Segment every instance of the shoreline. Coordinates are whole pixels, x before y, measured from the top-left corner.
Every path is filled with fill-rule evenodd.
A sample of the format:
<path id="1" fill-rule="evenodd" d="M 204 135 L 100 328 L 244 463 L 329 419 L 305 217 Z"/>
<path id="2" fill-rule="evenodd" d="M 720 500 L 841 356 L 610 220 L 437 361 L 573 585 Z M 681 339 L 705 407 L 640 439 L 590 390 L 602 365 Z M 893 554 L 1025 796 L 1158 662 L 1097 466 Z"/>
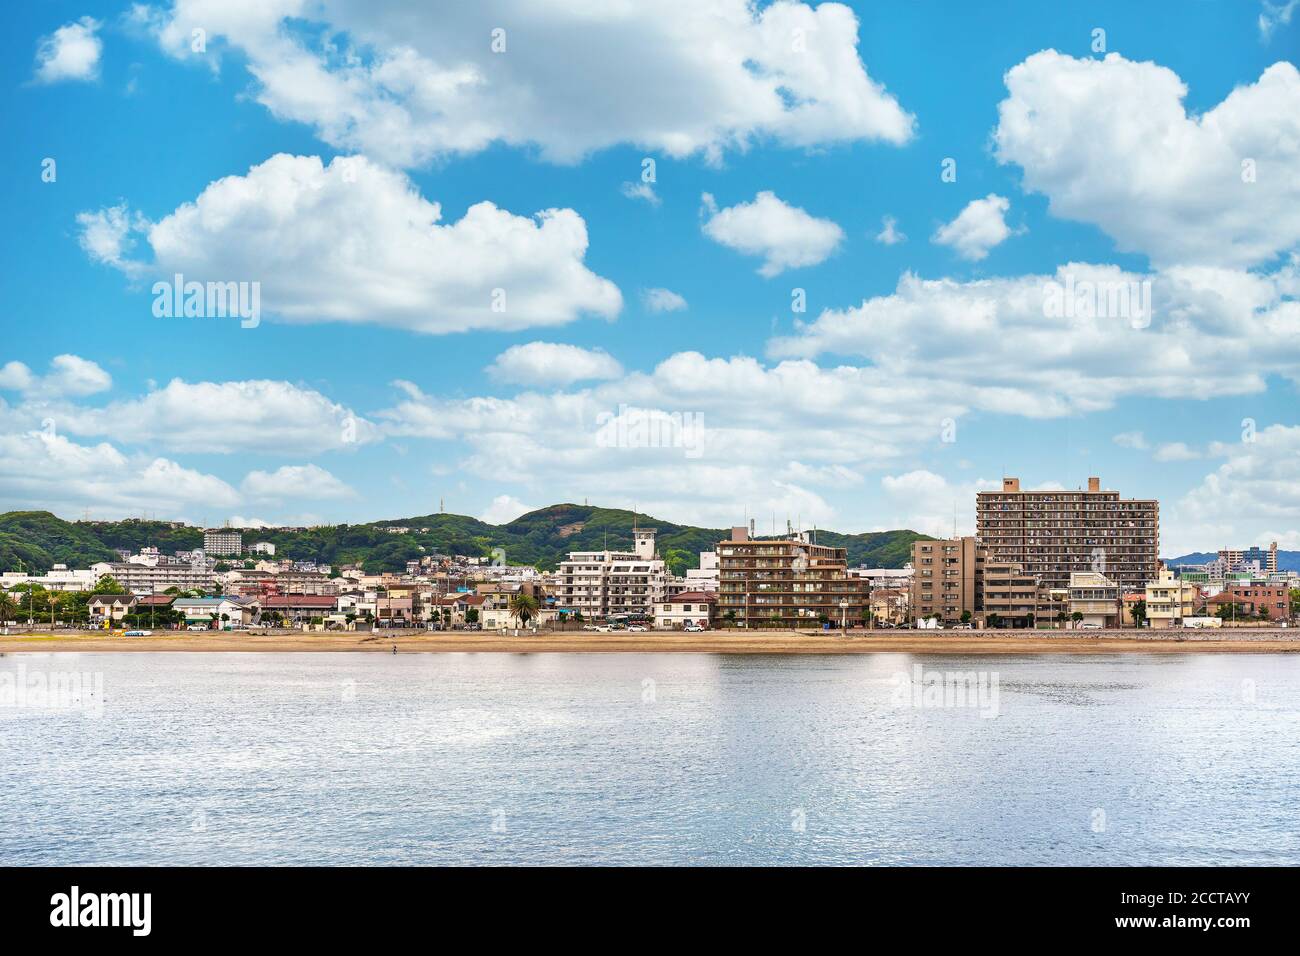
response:
<path id="1" fill-rule="evenodd" d="M 1300 653 L 1300 629 L 1260 630 L 1225 637 L 1223 632 L 1149 632 L 1137 638 L 1134 631 L 1097 631 L 1083 637 L 1076 631 L 1017 632 L 1013 631 L 877 632 L 850 632 L 846 638 L 833 631 L 808 634 L 790 631 L 758 632 L 719 630 L 688 634 L 680 631 L 635 633 L 551 632 L 515 635 L 490 632 L 424 632 L 370 634 L 363 632 L 290 632 L 263 635 L 244 632 L 160 632 L 148 637 L 119 637 L 106 632 L 30 633 L 0 636 L 0 654 L 84 652 L 146 653 L 229 652 L 234 653 L 337 652 L 410 653 L 626 653 L 817 654 L 887 653 L 944 654 L 1234 653 Z"/>

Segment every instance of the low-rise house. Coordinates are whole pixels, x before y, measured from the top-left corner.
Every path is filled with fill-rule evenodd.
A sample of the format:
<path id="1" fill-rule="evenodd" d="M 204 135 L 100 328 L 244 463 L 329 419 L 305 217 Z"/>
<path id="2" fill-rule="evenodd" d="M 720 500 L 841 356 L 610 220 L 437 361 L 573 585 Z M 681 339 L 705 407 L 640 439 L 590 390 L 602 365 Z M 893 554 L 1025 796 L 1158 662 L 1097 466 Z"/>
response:
<path id="1" fill-rule="evenodd" d="M 384 596 L 377 597 L 375 604 L 375 617 L 379 627 L 411 627 L 414 622 L 414 599 L 410 596 L 394 597 L 391 593 Z"/>
<path id="2" fill-rule="evenodd" d="M 97 622 L 110 621 L 122 621 L 135 605 L 137 598 L 133 595 L 104 594 L 93 597 L 88 603 L 88 612 L 91 620 Z"/>
<path id="3" fill-rule="evenodd" d="M 306 594 L 282 594 L 268 596 L 262 599 L 261 606 L 263 617 L 273 614 L 281 616 L 287 622 L 296 623 L 324 617 L 337 611 L 337 600 L 334 596 Z"/>
<path id="4" fill-rule="evenodd" d="M 1234 584 L 1223 589 L 1207 603 L 1210 614 L 1217 614 L 1220 608 L 1237 605 L 1239 613 L 1275 621 L 1289 619 L 1289 592 L 1285 586 L 1269 585 L 1248 585 Z"/>
<path id="5" fill-rule="evenodd" d="M 1195 584 L 1178 579 L 1171 570 L 1162 568 L 1156 580 L 1147 582 L 1144 597 L 1146 618 L 1152 628 L 1180 627 L 1185 619 L 1194 616 L 1200 596 L 1200 590 Z"/>
<path id="6" fill-rule="evenodd" d="M 172 609 L 182 614 L 187 625 L 198 624 L 209 624 L 218 628 L 230 625 L 245 625 L 252 622 L 255 607 L 241 599 L 227 596 L 206 598 L 178 598 L 172 604 Z"/>
<path id="7" fill-rule="evenodd" d="M 681 592 L 655 604 L 654 619 L 654 628 L 679 630 L 691 624 L 707 627 L 712 626 L 715 617 L 718 597 L 716 593 L 701 590 Z"/>
<path id="8" fill-rule="evenodd" d="M 1072 620 L 1076 614 L 1081 615 L 1075 626 L 1104 628 L 1117 626 L 1120 606 L 1120 590 L 1117 584 L 1099 572 L 1071 572 L 1069 579 L 1069 610 Z"/>
<path id="9" fill-rule="evenodd" d="M 896 627 L 908 622 L 910 614 L 910 588 L 898 588 L 878 587 L 871 592 L 871 612 L 874 624 Z"/>

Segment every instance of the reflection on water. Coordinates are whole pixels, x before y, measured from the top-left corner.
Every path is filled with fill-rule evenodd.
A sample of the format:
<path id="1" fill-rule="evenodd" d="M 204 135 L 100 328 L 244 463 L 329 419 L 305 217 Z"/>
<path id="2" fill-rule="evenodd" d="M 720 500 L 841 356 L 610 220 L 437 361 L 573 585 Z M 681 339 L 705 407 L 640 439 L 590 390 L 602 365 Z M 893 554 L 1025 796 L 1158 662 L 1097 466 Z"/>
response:
<path id="1" fill-rule="evenodd" d="M 22 656 L 28 671 L 102 673 L 105 701 L 99 718 L 70 709 L 0 705 L 0 864 L 504 863 L 765 864 L 1300 864 L 1300 656 L 1176 654 L 1009 657 L 410 654 L 339 654 L 126 654 Z M 998 691 L 996 716 L 898 688 L 980 675 Z M 19 660 L 0 663 L 0 688 Z"/>

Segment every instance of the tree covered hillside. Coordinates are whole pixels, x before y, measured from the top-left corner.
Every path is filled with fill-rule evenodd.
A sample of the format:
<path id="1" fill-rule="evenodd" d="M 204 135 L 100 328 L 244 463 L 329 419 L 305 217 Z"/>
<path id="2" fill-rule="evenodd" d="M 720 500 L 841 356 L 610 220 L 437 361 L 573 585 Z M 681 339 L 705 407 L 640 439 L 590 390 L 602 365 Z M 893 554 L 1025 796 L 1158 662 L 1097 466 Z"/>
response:
<path id="1" fill-rule="evenodd" d="M 571 551 L 631 548 L 633 527 L 656 528 L 658 549 L 676 574 L 698 565 L 698 552 L 713 549 L 730 531 L 683 525 L 630 511 L 572 504 L 557 504 L 529 513 L 503 525 L 491 525 L 464 515 L 434 514 L 355 525 L 339 525 L 305 529 L 245 529 L 244 545 L 263 540 L 276 545 L 276 556 L 335 564 L 359 563 L 369 572 L 404 570 L 406 562 L 430 554 L 500 557 L 506 562 L 552 570 Z M 166 553 L 202 547 L 202 529 L 144 520 L 68 522 L 48 512 L 12 512 L 0 515 L 0 571 L 16 570 L 21 565 L 33 570 L 47 570 L 55 563 L 84 567 L 93 562 L 114 559 L 116 548 L 135 550 L 152 544 Z M 848 535 L 819 530 L 817 543 L 847 548 L 850 564 L 900 568 L 909 559 L 911 542 L 923 536 L 909 530 Z"/>

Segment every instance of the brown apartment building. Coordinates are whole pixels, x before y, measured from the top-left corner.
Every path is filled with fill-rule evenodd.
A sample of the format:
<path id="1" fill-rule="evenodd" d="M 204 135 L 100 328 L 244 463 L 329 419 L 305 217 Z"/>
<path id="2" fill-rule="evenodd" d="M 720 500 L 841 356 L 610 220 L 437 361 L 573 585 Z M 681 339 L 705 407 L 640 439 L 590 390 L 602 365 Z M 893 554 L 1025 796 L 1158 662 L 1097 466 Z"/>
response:
<path id="1" fill-rule="evenodd" d="M 1068 589 L 1072 572 L 1100 571 L 1123 591 L 1140 591 L 1159 571 L 1159 502 L 1154 500 L 1121 499 L 1117 491 L 1101 490 L 1099 477 L 1089 478 L 1087 491 L 1021 491 L 1018 478 L 1004 478 L 1002 491 L 977 493 L 977 536 L 990 561 L 1016 563 L 1022 572 L 1036 577 L 1043 588 Z"/>
<path id="2" fill-rule="evenodd" d="M 870 610 L 870 585 L 866 579 L 847 574 L 847 549 L 814 544 L 809 533 L 787 538 L 751 538 L 747 528 L 739 527 L 733 529 L 730 539 L 718 543 L 719 573 L 718 613 L 721 623 L 749 627 L 816 628 L 824 620 L 838 627 L 842 621 L 850 625 L 861 624 Z"/>
<path id="3" fill-rule="evenodd" d="M 1027 626 L 1032 620 L 1053 620 L 1068 604 L 1066 589 L 1052 589 L 1042 585 L 1037 576 L 1025 571 L 1015 562 L 993 560 L 974 536 L 951 539 L 914 541 L 912 549 L 913 576 L 911 598 L 911 619 L 923 619 L 936 616 L 949 625 L 964 620 L 983 626 L 994 614 L 1008 625 Z"/>
<path id="4" fill-rule="evenodd" d="M 911 617 L 924 619 L 937 615 L 946 622 L 960 621 L 963 613 L 968 612 L 973 616 L 977 609 L 977 581 L 982 572 L 984 554 L 973 537 L 935 540 L 918 540 L 913 542 L 912 557 L 914 572 L 912 581 Z"/>

